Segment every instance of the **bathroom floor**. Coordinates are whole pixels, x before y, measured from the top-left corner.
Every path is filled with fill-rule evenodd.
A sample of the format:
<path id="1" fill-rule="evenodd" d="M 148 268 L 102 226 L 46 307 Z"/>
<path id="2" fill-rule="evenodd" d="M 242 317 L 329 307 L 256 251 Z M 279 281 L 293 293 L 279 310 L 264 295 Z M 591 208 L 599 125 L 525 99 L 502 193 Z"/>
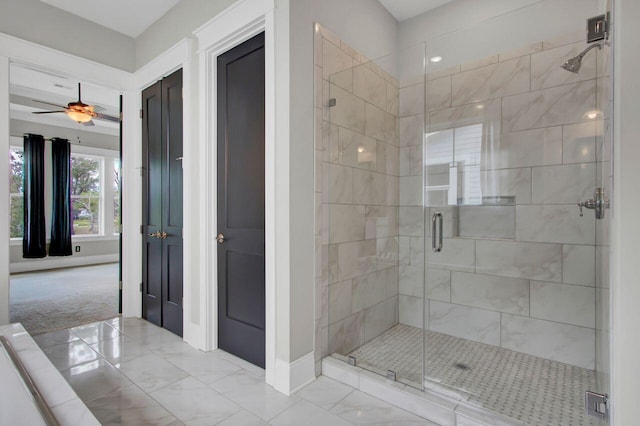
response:
<path id="1" fill-rule="evenodd" d="M 427 331 L 425 335 L 426 362 L 425 367 L 425 387 L 488 409 L 532 425 L 599 425 L 598 420 L 586 416 L 583 411 L 585 390 L 597 389 L 595 372 L 574 366 L 439 333 Z M 394 370 L 399 381 L 418 387 L 422 373 L 421 357 L 423 352 L 421 329 L 404 325 L 397 325 L 382 335 L 348 354 L 356 357 L 357 365 L 383 374 L 388 370 Z"/>
<path id="2" fill-rule="evenodd" d="M 289 397 L 278 392 L 264 382 L 265 371 L 223 351 L 201 352 L 184 343 L 181 338 L 144 320 L 115 318 L 78 327 L 35 336 L 35 341 L 99 421 L 104 425 L 282 425 L 344 425 L 380 423 L 435 426 L 434 423 L 326 377 L 321 377 Z"/>

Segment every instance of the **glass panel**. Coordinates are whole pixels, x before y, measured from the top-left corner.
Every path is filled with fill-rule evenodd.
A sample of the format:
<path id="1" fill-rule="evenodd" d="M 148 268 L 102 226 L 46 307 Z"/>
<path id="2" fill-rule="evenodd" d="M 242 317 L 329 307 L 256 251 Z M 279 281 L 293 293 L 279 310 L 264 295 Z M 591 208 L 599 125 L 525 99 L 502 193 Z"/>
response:
<path id="1" fill-rule="evenodd" d="M 72 154 L 71 159 L 71 176 L 72 181 L 71 192 L 72 208 L 73 230 L 74 235 L 101 235 L 101 179 L 103 164 L 103 160 L 99 158 L 95 157 Z"/>
<path id="2" fill-rule="evenodd" d="M 22 238 L 24 233 L 24 204 L 23 187 L 24 183 L 23 162 L 23 150 L 20 148 L 14 148 L 12 147 L 9 152 L 10 172 L 10 215 L 10 238 Z"/>
<path id="3" fill-rule="evenodd" d="M 322 166 L 326 174 L 323 181 L 321 213 L 326 215 L 325 235 L 320 237 L 327 254 L 327 352 L 344 361 L 351 359 L 358 366 L 385 376 L 394 375 L 396 380 L 421 389 L 423 372 L 423 283 L 424 266 L 422 224 L 422 190 L 421 147 L 423 135 L 424 99 L 424 45 L 372 61 L 363 60 L 363 56 L 334 39 L 323 38 L 323 116 L 324 150 Z M 404 63 L 405 80 L 401 80 L 397 70 L 400 63 Z M 412 94 L 410 102 L 401 103 L 403 92 Z M 402 216 L 411 217 L 403 227 Z M 406 144 L 400 142 L 404 136 Z"/>
<path id="4" fill-rule="evenodd" d="M 113 177 L 113 205 L 114 209 L 113 213 L 114 229 L 114 234 L 119 234 L 120 230 L 121 217 L 120 194 L 120 186 L 121 182 L 120 178 L 121 172 L 120 164 L 120 160 L 113 160 L 113 170 L 114 168 Z"/>
<path id="5" fill-rule="evenodd" d="M 435 221 L 435 232 L 427 228 L 425 290 L 425 387 L 498 412 L 528 424 L 598 424 L 598 420 L 584 415 L 584 391 L 606 392 L 608 368 L 604 355 L 608 352 L 608 271 L 604 271 L 608 249 L 608 211 L 604 220 L 596 220 L 593 210 L 584 209 L 582 217 L 576 203 L 593 198 L 597 186 L 610 193 L 607 107 L 598 99 L 608 99 L 608 73 L 602 66 L 609 49 L 594 49 L 585 55 L 578 75 L 561 68 L 562 63 L 586 48 L 583 25 L 591 10 L 574 11 L 580 16 L 567 23 L 563 34 L 550 34 L 546 28 L 537 29 L 528 24 L 516 29 L 513 22 L 527 22 L 526 16 L 535 16 L 537 5 L 507 13 L 426 43 L 426 136 L 424 140 L 424 171 L 425 209 L 428 223 Z M 504 28 L 513 28 L 506 38 Z"/>

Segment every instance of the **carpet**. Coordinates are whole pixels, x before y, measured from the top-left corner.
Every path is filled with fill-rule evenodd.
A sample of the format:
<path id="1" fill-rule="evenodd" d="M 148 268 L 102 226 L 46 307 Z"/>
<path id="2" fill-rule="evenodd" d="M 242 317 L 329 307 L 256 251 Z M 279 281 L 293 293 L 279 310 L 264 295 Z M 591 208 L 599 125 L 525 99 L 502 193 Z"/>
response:
<path id="1" fill-rule="evenodd" d="M 36 335 L 77 326 L 118 316 L 118 263 L 15 274 L 10 276 L 10 308 L 11 322 L 20 322 L 31 335 Z"/>

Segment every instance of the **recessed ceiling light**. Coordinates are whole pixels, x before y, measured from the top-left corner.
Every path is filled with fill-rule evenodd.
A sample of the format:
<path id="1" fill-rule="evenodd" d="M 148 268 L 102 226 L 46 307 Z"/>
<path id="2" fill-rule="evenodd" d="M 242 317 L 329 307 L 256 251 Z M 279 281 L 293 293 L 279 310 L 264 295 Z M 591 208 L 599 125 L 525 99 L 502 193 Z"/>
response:
<path id="1" fill-rule="evenodd" d="M 430 58 L 430 62 L 436 63 L 442 61 L 443 57 L 441 56 L 434 56 Z"/>

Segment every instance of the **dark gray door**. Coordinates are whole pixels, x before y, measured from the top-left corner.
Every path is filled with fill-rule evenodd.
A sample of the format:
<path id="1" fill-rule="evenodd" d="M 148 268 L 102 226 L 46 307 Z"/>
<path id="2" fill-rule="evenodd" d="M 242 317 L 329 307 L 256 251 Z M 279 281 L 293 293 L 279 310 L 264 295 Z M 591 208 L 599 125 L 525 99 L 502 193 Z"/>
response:
<path id="1" fill-rule="evenodd" d="M 182 214 L 182 71 L 179 70 L 143 91 L 143 159 L 144 165 L 143 194 L 143 318 L 182 336 L 183 331 L 183 322 L 182 299 L 183 295 Z"/>
<path id="2" fill-rule="evenodd" d="M 260 34 L 218 57 L 217 67 L 218 75 L 218 133 L 217 137 L 218 157 L 218 231 L 219 235 L 218 260 L 218 317 L 219 347 L 254 364 L 264 368 L 265 362 L 265 191 L 264 181 L 265 113 L 264 34 Z"/>

